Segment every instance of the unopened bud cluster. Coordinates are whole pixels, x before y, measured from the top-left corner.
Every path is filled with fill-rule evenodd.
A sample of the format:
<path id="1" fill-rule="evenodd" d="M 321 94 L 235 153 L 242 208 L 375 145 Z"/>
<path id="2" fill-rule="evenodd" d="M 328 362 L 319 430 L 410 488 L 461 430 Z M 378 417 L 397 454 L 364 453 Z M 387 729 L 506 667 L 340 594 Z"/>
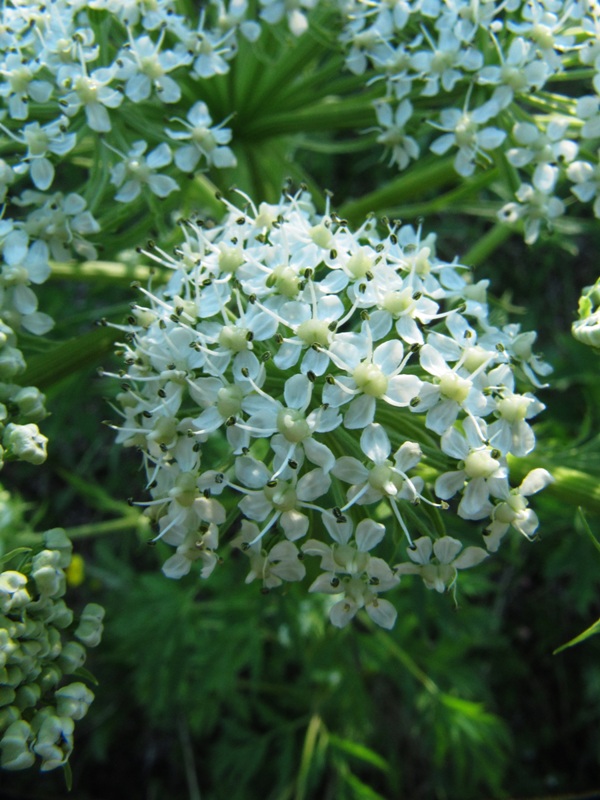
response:
<path id="1" fill-rule="evenodd" d="M 260 579 L 266 589 L 305 577 L 305 556 L 319 557 L 322 571 L 309 590 L 338 596 L 329 617 L 341 627 L 363 606 L 376 622 L 389 628 L 396 612 L 379 594 L 396 586 L 402 573 L 417 572 L 429 586 L 442 590 L 454 582 L 458 569 L 474 565 L 496 548 L 510 525 L 530 538 L 539 523 L 526 498 L 551 480 L 546 470 L 534 470 L 519 487 L 511 487 L 506 456 L 529 454 L 536 440 L 528 421 L 544 407 L 530 391 L 521 392 L 517 382 L 537 386 L 550 369 L 532 350 L 536 336 L 511 323 L 500 329 L 489 323 L 485 280 L 473 284 L 468 268 L 436 258 L 433 238 L 408 226 L 390 225 L 382 237 L 371 219 L 355 232 L 333 213 L 317 216 L 307 194 L 299 193 L 272 205 L 239 209 L 229 204 L 226 220 L 215 227 L 184 223 L 185 241 L 172 257 L 153 245 L 144 254 L 173 273 L 165 288 L 156 292 L 140 287 L 142 301 L 134 305 L 121 349 L 126 363 L 121 375 L 119 443 L 141 449 L 153 500 L 144 504 L 162 539 L 177 548 L 164 565 L 165 574 L 180 578 L 198 560 L 203 578 L 213 572 L 222 535 L 251 559 L 248 580 Z M 486 548 L 466 547 L 453 537 L 435 535 L 432 519 L 443 513 L 487 522 Z M 216 436 L 225 442 L 218 457 L 205 458 Z M 402 538 L 408 545 L 409 562 L 395 564 Z"/>
<path id="2" fill-rule="evenodd" d="M 579 301 L 579 319 L 574 322 L 572 326 L 572 334 L 579 342 L 592 347 L 600 352 L 600 279 L 598 279 L 595 284 L 584 289 Z"/>
<path id="3" fill-rule="evenodd" d="M 16 335 L 13 330 L 0 319 L 0 469 L 5 460 L 19 460 L 38 465 L 45 461 L 47 438 L 40 433 L 37 425 L 46 415 L 44 404 L 45 400 L 44 396 L 36 387 L 30 386 L 23 387 L 16 383 L 19 374 L 25 370 L 25 363 L 22 353 L 17 347 Z"/>
<path id="4" fill-rule="evenodd" d="M 63 601 L 66 584 L 65 570 L 71 562 L 71 542 L 60 528 L 44 533 L 45 548 L 33 555 L 17 570 L 6 570 L 0 573 L 0 767 L 10 770 L 24 769 L 33 765 L 39 758 L 41 771 L 51 770 L 66 764 L 73 747 L 73 724 L 84 717 L 94 695 L 83 682 L 70 680 L 86 661 L 86 647 L 95 647 L 101 639 L 103 609 L 95 604 L 86 604 L 78 621 L 74 623 L 74 613 Z"/>

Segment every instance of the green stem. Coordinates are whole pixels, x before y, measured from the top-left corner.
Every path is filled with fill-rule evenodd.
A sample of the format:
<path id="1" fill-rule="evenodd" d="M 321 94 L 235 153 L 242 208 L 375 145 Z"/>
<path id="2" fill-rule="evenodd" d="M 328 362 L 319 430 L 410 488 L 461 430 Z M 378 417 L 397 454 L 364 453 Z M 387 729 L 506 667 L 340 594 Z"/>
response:
<path id="1" fill-rule="evenodd" d="M 271 108 L 282 89 L 294 80 L 301 71 L 305 70 L 311 59 L 323 49 L 323 44 L 315 36 L 311 28 L 295 42 L 295 46 L 284 50 L 285 56 L 272 64 L 270 69 L 265 69 L 263 79 L 255 88 L 253 102 L 248 104 L 246 111 L 250 116 L 258 115 L 258 112 L 264 104 Z"/>
<path id="2" fill-rule="evenodd" d="M 114 533 L 118 531 L 131 529 L 143 531 L 149 527 L 149 520 L 141 515 L 137 514 L 130 517 L 113 519 L 95 523 L 86 524 L 64 529 L 69 538 L 73 540 L 80 539 L 84 539 L 96 536 Z"/>
<path id="3" fill-rule="evenodd" d="M 326 131 L 362 128 L 372 126 L 376 121 L 375 112 L 369 104 L 370 96 L 365 95 L 363 101 L 349 100 L 334 100 L 321 103 L 294 113 L 280 114 L 264 117 L 258 117 L 254 123 L 250 122 L 244 128 L 244 140 L 264 139 L 281 135 L 312 131 Z"/>
<path id="4" fill-rule="evenodd" d="M 100 261 L 89 261 L 85 262 L 51 262 L 52 272 L 50 278 L 55 279 L 92 280 L 105 280 L 110 282 L 121 281 L 129 283 L 133 281 L 147 282 L 149 278 L 157 272 L 156 268 L 149 267 L 144 265 L 128 265 L 116 262 Z"/>
<path id="5" fill-rule="evenodd" d="M 32 385 L 44 390 L 48 389 L 81 369 L 98 364 L 101 357 L 112 351 L 116 339 L 122 335 L 120 331 L 101 326 L 66 342 L 60 344 L 50 351 L 45 351 L 30 358 L 26 370 L 20 378 L 23 386 Z"/>
<path id="6" fill-rule="evenodd" d="M 392 640 L 389 634 L 375 628 L 371 621 L 363 618 L 363 622 L 370 628 L 373 636 L 382 644 L 384 648 L 406 668 L 409 673 L 421 683 L 428 693 L 434 696 L 440 694 L 440 689 L 436 684 L 396 642 Z"/>
<path id="7" fill-rule="evenodd" d="M 486 261 L 494 251 L 506 241 L 510 236 L 512 232 L 510 227 L 502 223 L 497 223 L 467 251 L 462 260 L 468 266 L 476 267 Z"/>
<path id="8" fill-rule="evenodd" d="M 341 216 L 353 222 L 362 222 L 369 213 L 378 212 L 398 206 L 401 201 L 414 196 L 450 183 L 457 183 L 457 177 L 453 167 L 453 158 L 444 159 L 434 158 L 429 161 L 389 182 L 382 188 L 374 191 L 358 200 L 347 202 L 339 211 Z"/>

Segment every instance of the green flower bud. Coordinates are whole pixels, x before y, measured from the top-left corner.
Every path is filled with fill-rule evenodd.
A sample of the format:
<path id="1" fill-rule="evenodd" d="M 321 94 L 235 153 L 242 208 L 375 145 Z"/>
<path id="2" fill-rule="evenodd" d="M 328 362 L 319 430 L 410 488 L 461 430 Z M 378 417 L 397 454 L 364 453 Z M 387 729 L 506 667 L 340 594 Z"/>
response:
<path id="1" fill-rule="evenodd" d="M 56 661 L 65 674 L 72 674 L 85 663 L 86 655 L 84 647 L 79 643 L 71 641 L 64 646 L 60 655 Z"/>
<path id="2" fill-rule="evenodd" d="M 585 287 L 579 300 L 579 319 L 572 324 L 572 335 L 580 342 L 584 344 L 600 350 L 600 279 L 598 279 L 594 285 Z"/>
<path id="3" fill-rule="evenodd" d="M 56 686 L 62 678 L 62 671 L 58 665 L 54 664 L 48 664 L 42 671 L 37 681 L 43 693 L 47 692 Z"/>
<path id="4" fill-rule="evenodd" d="M 94 694 L 82 683 L 76 682 L 60 688 L 55 694 L 57 713 L 62 717 L 69 717 L 74 720 L 80 720 L 85 716 L 94 698 Z"/>
<path id="5" fill-rule="evenodd" d="M 33 754 L 28 747 L 28 743 L 31 737 L 31 729 L 28 723 L 23 720 L 19 720 L 12 723 L 5 732 L 0 743 L 1 756 L 0 757 L 0 765 L 3 769 L 12 770 L 24 769 L 33 765 L 35 758 Z"/>
<path id="6" fill-rule="evenodd" d="M 54 716 L 47 714 L 39 726 L 33 750 L 38 755 L 42 758 L 41 771 L 49 771 L 63 765 L 67 760 L 73 749 L 73 736 L 74 723 L 71 718 Z"/>
<path id="7" fill-rule="evenodd" d="M 33 558 L 31 576 L 35 581 L 37 589 L 42 596 L 56 597 L 64 594 L 66 587 L 66 578 L 64 572 L 60 567 L 61 555 L 59 551 L 43 550 Z"/>
<path id="8" fill-rule="evenodd" d="M 44 406 L 45 400 L 45 396 L 35 387 L 31 386 L 21 388 L 11 399 L 18 407 L 21 415 L 30 422 L 38 422 L 42 420 L 46 417 L 46 411 Z"/>
<path id="9" fill-rule="evenodd" d="M 0 733 L 6 730 L 13 723 L 21 719 L 21 714 L 19 708 L 13 704 L 9 706 L 6 706 L 0 709 Z"/>
<path id="10" fill-rule="evenodd" d="M 17 610 L 23 607 L 29 603 L 31 598 L 26 588 L 27 581 L 27 577 L 20 572 L 9 570 L 0 574 L 0 610 L 4 613 Z"/>
<path id="11" fill-rule="evenodd" d="M 25 370 L 26 363 L 20 350 L 9 346 L 4 346 L 0 352 L 0 376 L 5 380 L 9 380 Z"/>
<path id="12" fill-rule="evenodd" d="M 75 631 L 75 636 L 88 647 L 94 647 L 98 645 L 101 639 L 103 628 L 102 622 L 105 612 L 103 608 L 97 604 L 91 603 L 85 606 L 81 616 L 79 625 Z"/>
<path id="13" fill-rule="evenodd" d="M 73 546 L 71 541 L 62 528 L 56 528 L 47 531 L 43 534 L 45 547 L 49 550 L 59 551 L 61 555 L 59 566 L 64 569 L 70 565 Z"/>
<path id="14" fill-rule="evenodd" d="M 0 668 L 3 668 L 15 650 L 17 645 L 9 634 L 8 630 L 4 629 L 0 627 Z"/>
<path id="15" fill-rule="evenodd" d="M 15 459 L 20 460 L 37 465 L 41 464 L 46 460 L 47 454 L 46 450 L 47 438 L 40 433 L 37 425 L 32 423 L 24 425 L 18 425 L 13 423 L 9 423 L 4 432 L 3 442 L 7 455 Z"/>
<path id="16" fill-rule="evenodd" d="M 58 628 L 63 629 L 68 627 L 73 621 L 73 611 L 69 609 L 63 600 L 59 600 L 53 604 L 52 612 L 49 616 L 47 621 L 51 623 Z"/>
<path id="17" fill-rule="evenodd" d="M 6 668 L 6 681 L 7 687 L 11 687 L 13 688 L 18 687 L 22 683 L 24 676 L 24 672 L 19 665 L 13 664 L 9 664 Z"/>
<path id="18" fill-rule="evenodd" d="M 17 689 L 16 696 L 16 704 L 21 711 L 35 706 L 40 698 L 41 696 L 41 689 L 38 683 L 31 683 L 22 685 Z"/>
<path id="19" fill-rule="evenodd" d="M 16 693 L 13 687 L 6 686 L 0 686 L 0 707 L 5 706 L 12 705 L 16 698 Z"/>

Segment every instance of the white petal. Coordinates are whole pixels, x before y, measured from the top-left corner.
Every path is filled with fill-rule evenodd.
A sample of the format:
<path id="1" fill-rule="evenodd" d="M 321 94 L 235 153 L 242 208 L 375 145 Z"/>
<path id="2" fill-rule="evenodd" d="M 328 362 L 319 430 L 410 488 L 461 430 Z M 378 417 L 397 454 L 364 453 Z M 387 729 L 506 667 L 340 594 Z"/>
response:
<path id="1" fill-rule="evenodd" d="M 284 396 L 285 402 L 288 408 L 297 409 L 304 409 L 309 405 L 313 385 L 309 380 L 306 375 L 300 374 L 296 374 L 286 381 L 284 389 Z"/>
<path id="2" fill-rule="evenodd" d="M 465 481 L 465 475 L 464 471 L 454 471 L 444 473 L 438 477 L 435 483 L 435 492 L 438 497 L 442 499 L 447 500 L 454 496 L 463 486 Z"/>
<path id="3" fill-rule="evenodd" d="M 369 472 L 367 468 L 359 461 L 355 457 L 343 456 L 338 458 L 335 465 L 331 471 L 334 476 L 347 483 L 354 485 L 363 484 L 368 480 Z"/>
<path id="4" fill-rule="evenodd" d="M 309 525 L 309 520 L 304 514 L 294 509 L 284 512 L 281 516 L 279 521 L 283 529 L 286 536 L 290 541 L 294 541 L 302 537 L 307 533 Z"/>
<path id="5" fill-rule="evenodd" d="M 382 523 L 378 523 L 370 519 L 364 519 L 358 525 L 356 529 L 355 536 L 358 550 L 362 552 L 367 552 L 381 542 L 384 537 L 386 529 Z"/>
<path id="6" fill-rule="evenodd" d="M 246 486 L 253 489 L 259 489 L 265 486 L 270 478 L 270 473 L 266 466 L 262 463 L 250 456 L 241 456 L 236 459 L 235 466 L 236 477 Z"/>
<path id="7" fill-rule="evenodd" d="M 372 422 L 374 418 L 376 406 L 376 401 L 374 397 L 367 395 L 362 395 L 352 400 L 344 417 L 344 426 L 348 429 L 358 429 L 363 428 Z"/>
<path id="8" fill-rule="evenodd" d="M 389 379 L 387 389 L 383 399 L 391 405 L 399 407 L 404 407 L 409 405 L 412 399 L 418 396 L 423 383 L 416 375 L 399 375 Z"/>
<path id="9" fill-rule="evenodd" d="M 383 426 L 377 423 L 374 423 L 367 426 L 361 434 L 360 443 L 362 451 L 376 464 L 382 463 L 389 457 L 391 450 L 391 446 L 388 435 Z"/>
<path id="10" fill-rule="evenodd" d="M 373 602 L 366 605 L 365 609 L 370 618 L 378 625 L 386 629 L 391 629 L 395 624 L 397 617 L 397 612 L 393 605 L 388 600 L 376 598 Z"/>
<path id="11" fill-rule="evenodd" d="M 529 473 L 522 482 L 520 488 L 520 494 L 527 496 L 537 493 L 555 480 L 549 472 L 542 468 L 536 468 Z"/>
<path id="12" fill-rule="evenodd" d="M 433 543 L 433 552 L 441 564 L 450 564 L 458 554 L 462 548 L 462 544 L 460 541 L 446 535 Z"/>
<path id="13" fill-rule="evenodd" d="M 468 547 L 453 561 L 453 566 L 457 569 L 465 569 L 479 564 L 488 556 L 487 552 L 481 548 L 477 547 Z"/>
<path id="14" fill-rule="evenodd" d="M 328 491 L 331 484 L 331 480 L 328 475 L 324 473 L 322 469 L 315 469 L 310 472 L 305 474 L 298 482 L 296 489 L 297 496 L 300 501 L 311 502 L 320 497 Z"/>

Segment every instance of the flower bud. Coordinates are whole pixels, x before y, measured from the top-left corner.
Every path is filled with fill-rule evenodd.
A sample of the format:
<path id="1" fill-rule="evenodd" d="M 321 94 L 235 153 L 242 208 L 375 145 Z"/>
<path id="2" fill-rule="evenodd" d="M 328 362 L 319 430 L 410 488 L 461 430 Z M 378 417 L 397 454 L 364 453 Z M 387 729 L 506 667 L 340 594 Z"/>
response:
<path id="1" fill-rule="evenodd" d="M 43 716 L 43 720 L 37 731 L 36 739 L 33 748 L 34 752 L 42 758 L 41 771 L 49 771 L 65 763 L 73 749 L 73 736 L 74 722 L 70 717 L 64 717 L 52 716 L 48 713 Z M 42 715 L 38 714 L 34 720 Z"/>
<path id="2" fill-rule="evenodd" d="M 31 707 L 35 707 L 41 696 L 41 689 L 38 683 L 30 683 L 22 685 L 17 689 L 16 696 L 16 704 L 21 711 Z"/>
<path id="3" fill-rule="evenodd" d="M 61 552 L 61 558 L 58 565 L 63 569 L 69 566 L 71 560 L 72 550 L 72 543 L 62 528 L 55 528 L 44 532 L 44 543 L 47 549 Z"/>
<path id="4" fill-rule="evenodd" d="M 79 625 L 75 631 L 75 636 L 88 647 L 94 647 L 98 645 L 101 639 L 103 628 L 102 621 L 104 617 L 104 608 L 95 603 L 90 603 L 85 606 L 81 615 Z"/>
<path id="5" fill-rule="evenodd" d="M 0 377 L 5 380 L 9 380 L 25 370 L 26 364 L 23 356 L 20 350 L 6 345 L 0 352 Z"/>
<path id="6" fill-rule="evenodd" d="M 16 770 L 28 768 L 34 763 L 35 759 L 33 754 L 29 749 L 28 742 L 31 737 L 31 729 L 28 723 L 23 720 L 19 720 L 14 722 L 8 727 L 0 741 L 0 748 L 1 752 L 0 761 L 0 765 L 3 769 L 12 770 Z"/>
<path id="7" fill-rule="evenodd" d="M 21 388 L 11 399 L 18 407 L 21 415 L 30 422 L 38 422 L 45 418 L 46 412 L 44 405 L 45 401 L 45 396 L 35 387 L 31 386 Z"/>
<path id="8" fill-rule="evenodd" d="M 69 717 L 74 720 L 80 720 L 85 716 L 94 698 L 94 694 L 82 683 L 76 682 L 60 688 L 55 694 L 57 713 L 62 717 Z"/>
<path id="9" fill-rule="evenodd" d="M 3 443 L 8 455 L 15 459 L 24 461 L 36 465 L 42 464 L 46 460 L 47 454 L 46 450 L 47 438 L 40 433 L 37 425 L 32 423 L 24 425 L 19 425 L 12 423 L 8 424 L 4 432 Z"/>
<path id="10" fill-rule="evenodd" d="M 5 613 L 19 609 L 25 606 L 31 599 L 26 587 L 27 581 L 27 577 L 20 572 L 9 570 L 0 574 L 0 611 Z"/>
<path id="11" fill-rule="evenodd" d="M 84 647 L 79 643 L 71 641 L 64 646 L 60 655 L 56 661 L 65 674 L 72 674 L 85 663 L 86 655 Z"/>
<path id="12" fill-rule="evenodd" d="M 61 596 L 65 592 L 66 586 L 66 579 L 63 571 L 60 567 L 61 554 L 57 551 L 47 550 L 43 550 L 34 557 L 32 565 L 31 577 L 35 580 L 36 586 L 42 596 L 55 597 Z"/>

